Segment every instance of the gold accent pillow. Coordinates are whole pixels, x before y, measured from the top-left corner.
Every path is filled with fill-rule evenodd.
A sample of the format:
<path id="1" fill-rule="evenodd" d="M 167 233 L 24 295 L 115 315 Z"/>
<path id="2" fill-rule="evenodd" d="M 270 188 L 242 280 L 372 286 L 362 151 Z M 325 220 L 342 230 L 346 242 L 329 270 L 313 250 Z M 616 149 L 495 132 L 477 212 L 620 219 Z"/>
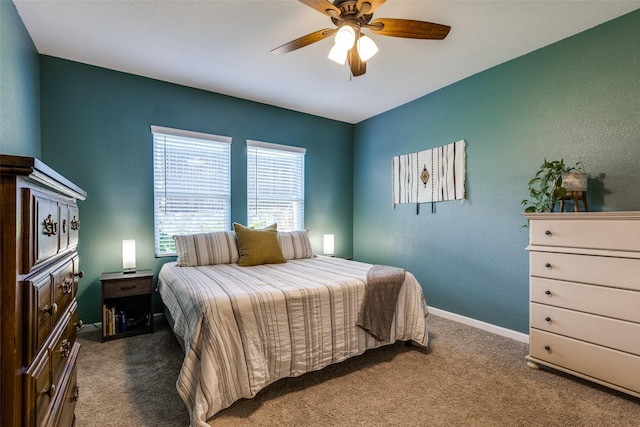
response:
<path id="1" fill-rule="evenodd" d="M 246 227 L 236 223 L 232 223 L 235 231 L 238 243 L 240 258 L 239 256 L 238 266 L 249 266 L 267 264 L 285 263 L 286 259 L 284 258 L 277 239 L 277 223 L 263 229 L 254 229 Z"/>

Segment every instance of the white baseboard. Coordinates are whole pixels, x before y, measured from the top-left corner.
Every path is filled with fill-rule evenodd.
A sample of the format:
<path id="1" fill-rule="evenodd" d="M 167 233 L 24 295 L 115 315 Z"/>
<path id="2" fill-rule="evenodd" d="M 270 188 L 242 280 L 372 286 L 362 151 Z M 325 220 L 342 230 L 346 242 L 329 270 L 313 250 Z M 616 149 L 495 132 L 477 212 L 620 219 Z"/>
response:
<path id="1" fill-rule="evenodd" d="M 443 318 L 461 323 L 486 331 L 522 342 L 527 343 L 529 342 L 529 335 L 491 324 L 467 317 L 429 306 L 428 308 L 430 313 Z"/>

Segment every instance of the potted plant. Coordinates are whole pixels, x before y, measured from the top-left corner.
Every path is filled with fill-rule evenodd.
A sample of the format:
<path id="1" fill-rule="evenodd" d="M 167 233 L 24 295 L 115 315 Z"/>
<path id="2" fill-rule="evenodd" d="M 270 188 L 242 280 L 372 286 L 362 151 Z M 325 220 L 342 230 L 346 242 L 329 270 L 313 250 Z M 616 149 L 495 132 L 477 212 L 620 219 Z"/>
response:
<path id="1" fill-rule="evenodd" d="M 577 162 L 574 166 L 569 166 L 565 164 L 563 159 L 551 161 L 545 160 L 533 178 L 528 182 L 529 192 L 529 199 L 522 200 L 521 205 L 525 207 L 525 213 L 540 212 L 553 212 L 557 202 L 566 198 L 569 192 L 580 191 L 586 191 L 587 175 L 581 162 Z"/>

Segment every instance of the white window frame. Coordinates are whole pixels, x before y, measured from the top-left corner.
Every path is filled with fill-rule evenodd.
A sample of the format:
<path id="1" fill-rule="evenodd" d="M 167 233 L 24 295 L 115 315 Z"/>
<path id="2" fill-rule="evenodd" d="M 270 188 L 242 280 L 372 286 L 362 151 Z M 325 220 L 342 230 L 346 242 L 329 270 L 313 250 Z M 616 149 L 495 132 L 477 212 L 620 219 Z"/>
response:
<path id="1" fill-rule="evenodd" d="M 252 140 L 247 140 L 247 221 L 249 226 L 260 228 L 274 223 L 278 223 L 278 230 L 286 231 L 304 228 L 305 178 L 305 148 L 270 143 Z M 281 175 L 280 179 L 275 175 L 284 172 L 296 173 L 296 177 Z M 283 167 L 276 167 L 281 159 Z M 255 185 L 258 181 L 263 185 Z M 257 175 L 263 175 L 260 180 Z M 291 185 L 283 187 L 287 183 Z"/>
<path id="2" fill-rule="evenodd" d="M 154 245 L 156 257 L 175 256 L 175 245 L 172 236 L 178 234 L 189 234 L 212 231 L 229 230 L 231 226 L 231 175 L 230 148 L 232 139 L 228 137 L 151 125 L 153 138 L 154 208 Z M 209 163 L 209 167 L 202 166 Z"/>

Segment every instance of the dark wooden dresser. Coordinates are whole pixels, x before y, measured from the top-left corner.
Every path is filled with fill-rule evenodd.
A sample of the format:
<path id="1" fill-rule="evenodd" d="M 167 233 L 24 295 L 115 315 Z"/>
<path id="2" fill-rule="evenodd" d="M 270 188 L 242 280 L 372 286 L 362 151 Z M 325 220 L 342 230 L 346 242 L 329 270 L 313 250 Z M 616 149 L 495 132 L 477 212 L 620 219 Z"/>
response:
<path id="1" fill-rule="evenodd" d="M 82 325 L 77 316 L 76 297 L 78 278 L 82 276 L 76 250 L 79 238 L 80 220 L 77 201 L 86 199 L 86 192 L 35 158 L 0 155 L 1 200 L 0 209 L 1 236 L 0 339 L 0 425 L 4 427 L 19 426 L 71 426 L 75 424 L 75 405 L 78 395 L 76 362 L 80 346 L 76 340 L 78 327 Z"/>

